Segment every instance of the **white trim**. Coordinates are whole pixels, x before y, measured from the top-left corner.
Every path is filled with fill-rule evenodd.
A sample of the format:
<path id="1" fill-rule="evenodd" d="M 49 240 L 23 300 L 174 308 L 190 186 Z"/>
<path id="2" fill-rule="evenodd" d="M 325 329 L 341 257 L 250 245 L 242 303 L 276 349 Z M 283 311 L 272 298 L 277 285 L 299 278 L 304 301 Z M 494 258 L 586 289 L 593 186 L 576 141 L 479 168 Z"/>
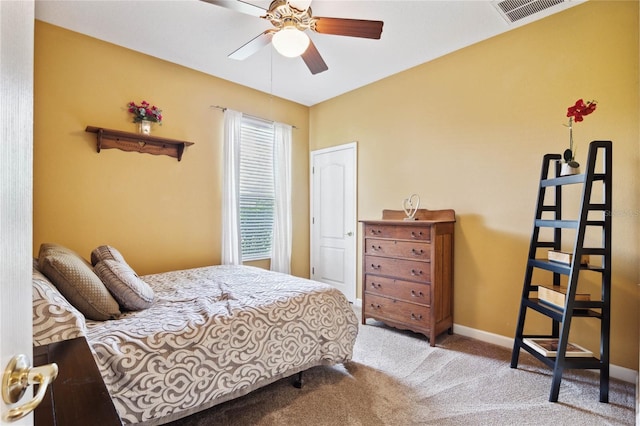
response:
<path id="1" fill-rule="evenodd" d="M 453 327 L 453 333 L 468 337 L 484 342 L 511 349 L 513 348 L 513 339 L 508 337 L 480 330 L 475 329 L 465 326 L 454 324 Z M 630 383 L 636 383 L 636 389 L 638 389 L 639 378 L 637 371 L 623 367 L 614 365 L 610 365 L 610 377 Z M 362 299 L 356 299 L 353 306 L 361 308 L 362 304 Z M 638 395 L 638 390 L 636 392 Z"/>
<path id="2" fill-rule="evenodd" d="M 344 144 L 323 148 L 311 151 L 311 154 L 317 155 L 320 154 L 329 153 L 334 151 L 354 148 L 357 153 L 357 141 L 352 141 L 354 142 L 349 142 Z"/>
<path id="3" fill-rule="evenodd" d="M 454 334 L 458 334 L 476 339 L 485 342 L 508 348 L 513 348 L 513 339 L 508 337 L 460 325 L 454 323 L 453 330 Z"/>
<path id="4" fill-rule="evenodd" d="M 512 349 L 514 340 L 508 337 L 456 324 L 454 324 L 453 329 L 454 334 L 459 334 L 463 336 L 470 337 L 481 341 Z M 610 365 L 610 377 L 615 378 L 630 383 L 636 383 L 638 375 L 637 371 L 623 367 L 614 365 Z"/>

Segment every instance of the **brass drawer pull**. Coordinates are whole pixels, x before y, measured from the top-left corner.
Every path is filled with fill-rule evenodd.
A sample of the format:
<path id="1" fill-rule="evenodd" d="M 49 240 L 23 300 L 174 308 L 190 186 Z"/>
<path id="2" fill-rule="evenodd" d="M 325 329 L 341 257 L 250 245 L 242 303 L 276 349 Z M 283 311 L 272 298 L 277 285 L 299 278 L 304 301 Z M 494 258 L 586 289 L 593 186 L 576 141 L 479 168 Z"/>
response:
<path id="1" fill-rule="evenodd" d="M 372 245 L 371 248 L 373 251 L 377 251 L 381 250 L 381 246 L 379 244 L 377 247 L 374 245 Z"/>
<path id="2" fill-rule="evenodd" d="M 415 271 L 417 270 L 413 269 L 411 271 L 411 275 L 414 276 L 418 276 L 423 274 L 422 270 Z"/>
<path id="3" fill-rule="evenodd" d="M 421 255 L 425 252 L 422 249 L 418 250 L 416 250 L 415 248 L 410 251 L 415 255 Z"/>
<path id="4" fill-rule="evenodd" d="M 416 234 L 416 232 L 414 231 L 411 232 L 411 237 L 414 238 L 422 237 L 423 233 L 424 232 L 420 231 Z"/>
<path id="5" fill-rule="evenodd" d="M 370 231 L 370 233 L 373 235 L 380 234 L 383 232 L 379 229 L 373 229 L 373 227 Z"/>
<path id="6" fill-rule="evenodd" d="M 373 287 L 375 289 L 381 289 L 381 284 L 373 282 L 371 282 L 371 287 Z"/>
<path id="7" fill-rule="evenodd" d="M 370 306 L 373 309 L 379 309 L 382 307 L 378 304 L 375 304 L 371 303 Z"/>
<path id="8" fill-rule="evenodd" d="M 381 265 L 379 265 L 371 264 L 371 268 L 375 270 L 379 270 L 381 269 Z"/>
<path id="9" fill-rule="evenodd" d="M 411 296 L 414 297 L 424 297 L 424 295 L 422 291 L 420 291 L 417 293 L 413 290 L 411 290 Z"/>
<path id="10" fill-rule="evenodd" d="M 417 315 L 413 313 L 411 313 L 411 319 L 416 320 L 422 320 L 422 314 L 419 314 Z"/>

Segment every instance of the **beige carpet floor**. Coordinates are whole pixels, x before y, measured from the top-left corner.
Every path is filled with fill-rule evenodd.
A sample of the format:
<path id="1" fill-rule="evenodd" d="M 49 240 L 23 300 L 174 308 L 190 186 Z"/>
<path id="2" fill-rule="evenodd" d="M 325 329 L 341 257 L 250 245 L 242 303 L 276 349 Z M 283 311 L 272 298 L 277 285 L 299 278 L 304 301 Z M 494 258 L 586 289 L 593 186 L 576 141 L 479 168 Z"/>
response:
<path id="1" fill-rule="evenodd" d="M 566 371 L 562 381 L 558 404 L 548 402 L 552 371 L 528 354 L 522 353 L 518 369 L 509 368 L 511 350 L 458 335 L 442 335 L 436 340 L 437 346 L 433 349 L 423 336 L 386 327 L 379 323 L 371 322 L 360 328 L 352 362 L 334 367 L 316 367 L 305 372 L 303 389 L 293 388 L 290 379 L 285 379 L 240 398 L 174 422 L 172 426 L 237 425 L 551 425 L 633 425 L 635 421 L 635 385 L 617 380 L 610 381 L 609 404 L 599 402 L 599 378 L 597 373 L 580 370 Z"/>

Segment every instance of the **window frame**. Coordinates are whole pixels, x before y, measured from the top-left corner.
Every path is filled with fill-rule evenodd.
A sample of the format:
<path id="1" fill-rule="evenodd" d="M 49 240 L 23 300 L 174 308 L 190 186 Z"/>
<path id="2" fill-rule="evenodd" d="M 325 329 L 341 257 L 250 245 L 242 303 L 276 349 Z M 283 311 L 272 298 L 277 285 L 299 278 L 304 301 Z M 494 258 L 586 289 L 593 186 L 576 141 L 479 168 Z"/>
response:
<path id="1" fill-rule="evenodd" d="M 273 243 L 273 230 L 275 206 L 274 157 L 274 141 L 275 133 L 273 123 L 253 117 L 243 115 L 241 122 L 241 131 L 239 155 L 238 204 L 238 220 L 240 231 L 240 242 L 241 262 L 271 259 Z M 258 215 L 255 210 L 265 199 L 271 215 Z M 265 244 L 260 244 L 265 237 L 269 241 Z"/>

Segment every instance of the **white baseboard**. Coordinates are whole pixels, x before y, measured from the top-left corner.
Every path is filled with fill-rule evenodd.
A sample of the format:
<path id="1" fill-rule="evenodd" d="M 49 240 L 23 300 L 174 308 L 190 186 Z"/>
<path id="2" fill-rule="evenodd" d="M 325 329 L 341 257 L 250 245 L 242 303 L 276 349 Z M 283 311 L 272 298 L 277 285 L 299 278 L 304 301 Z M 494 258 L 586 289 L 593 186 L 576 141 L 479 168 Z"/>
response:
<path id="1" fill-rule="evenodd" d="M 460 325 L 454 324 L 453 330 L 454 334 L 458 334 L 511 349 L 513 348 L 513 338 L 508 337 Z M 610 365 L 610 377 L 631 383 L 636 383 L 638 379 L 638 372 L 632 369 L 614 365 Z"/>
<path id="2" fill-rule="evenodd" d="M 454 324 L 453 329 L 454 334 L 458 334 L 485 342 L 512 349 L 513 347 L 513 338 L 508 337 L 456 324 Z M 618 379 L 630 383 L 636 383 L 636 395 L 638 395 L 637 402 L 638 408 L 640 409 L 639 381 L 638 372 L 632 369 L 614 365 L 610 365 L 610 377 Z M 357 298 L 354 302 L 354 306 L 360 308 L 362 307 L 362 300 Z M 638 412 L 638 416 L 639 424 L 640 426 L 640 412 Z"/>

